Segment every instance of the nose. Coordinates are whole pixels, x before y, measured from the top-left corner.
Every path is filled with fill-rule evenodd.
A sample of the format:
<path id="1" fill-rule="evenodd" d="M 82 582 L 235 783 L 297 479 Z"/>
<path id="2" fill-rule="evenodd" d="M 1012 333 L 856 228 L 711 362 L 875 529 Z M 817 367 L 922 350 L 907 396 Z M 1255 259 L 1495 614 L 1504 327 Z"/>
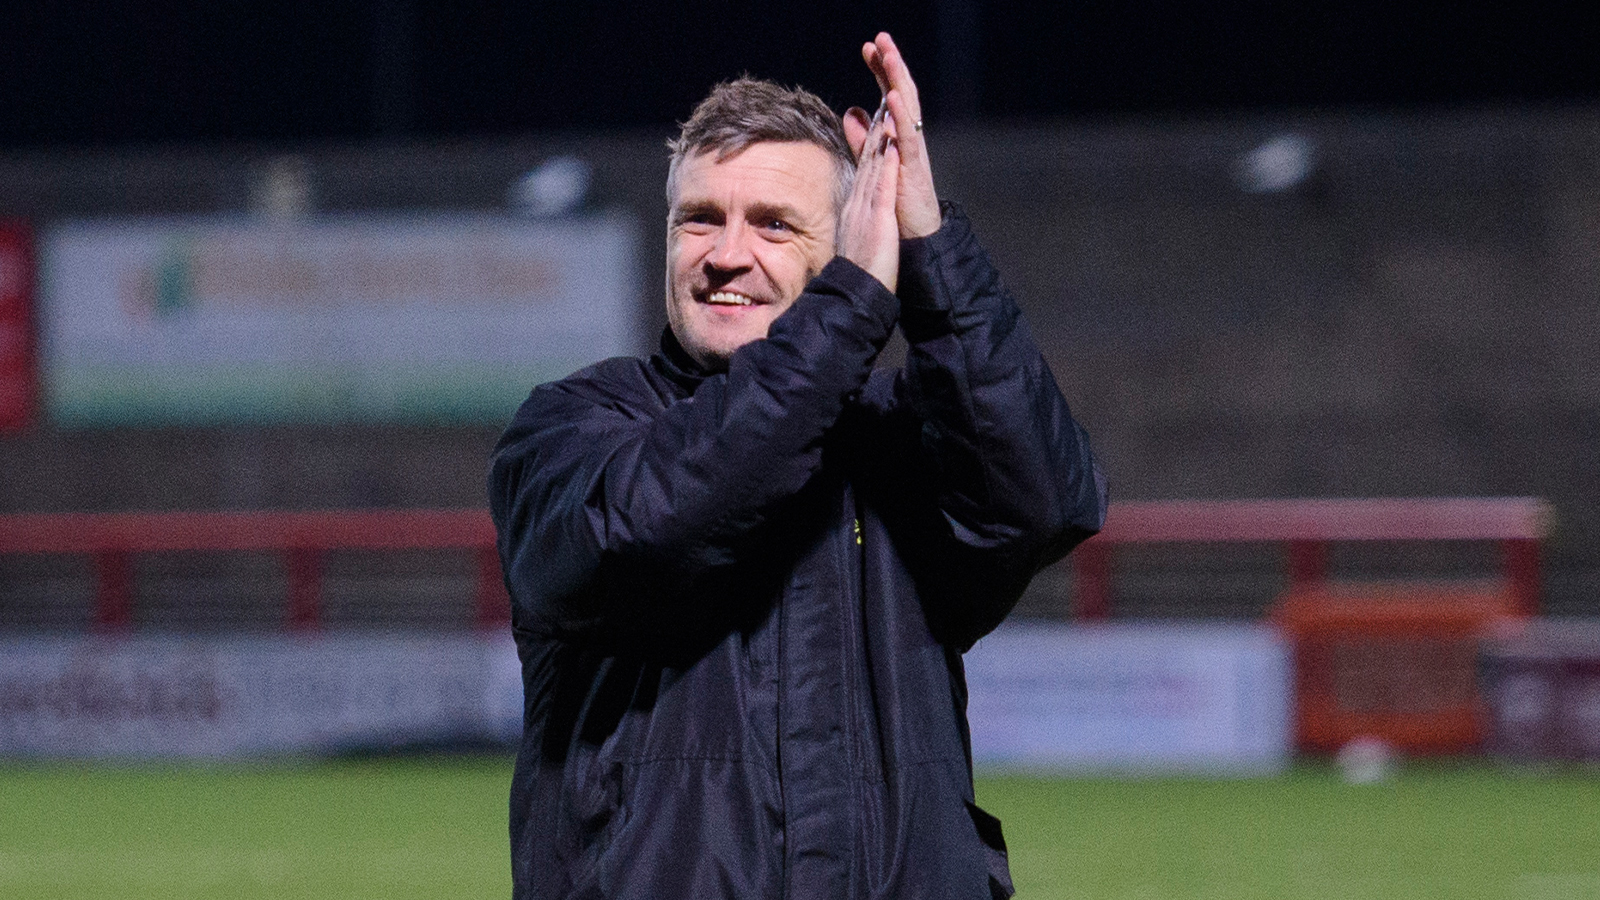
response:
<path id="1" fill-rule="evenodd" d="M 707 256 L 707 265 L 719 270 L 734 271 L 749 268 L 754 265 L 754 257 L 750 243 L 754 236 L 747 224 L 737 219 L 731 219 L 718 232 L 715 242 Z"/>

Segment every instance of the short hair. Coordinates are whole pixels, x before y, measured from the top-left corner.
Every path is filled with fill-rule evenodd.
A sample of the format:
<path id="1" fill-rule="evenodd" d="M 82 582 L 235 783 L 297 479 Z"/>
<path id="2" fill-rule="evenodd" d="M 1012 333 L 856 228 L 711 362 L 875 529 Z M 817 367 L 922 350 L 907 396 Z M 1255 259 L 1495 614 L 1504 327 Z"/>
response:
<path id="1" fill-rule="evenodd" d="M 821 147 L 833 157 L 837 174 L 834 194 L 835 210 L 841 209 L 850 191 L 857 163 L 845 137 L 840 119 L 819 96 L 798 87 L 789 88 L 747 75 L 717 84 L 695 108 L 687 121 L 681 123 L 679 136 L 667 142 L 671 155 L 666 189 L 669 205 L 675 201 L 679 165 L 691 155 L 715 151 L 719 161 L 735 155 L 757 142 L 805 142 Z"/>

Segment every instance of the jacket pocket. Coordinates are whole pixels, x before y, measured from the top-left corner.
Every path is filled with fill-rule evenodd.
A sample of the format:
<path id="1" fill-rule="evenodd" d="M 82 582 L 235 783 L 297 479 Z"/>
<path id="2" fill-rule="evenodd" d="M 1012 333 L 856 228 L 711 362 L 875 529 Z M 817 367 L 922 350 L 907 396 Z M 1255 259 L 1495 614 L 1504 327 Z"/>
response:
<path id="1" fill-rule="evenodd" d="M 985 859 L 989 875 L 989 887 L 993 900 L 1008 900 L 1015 892 L 1009 870 L 1008 857 L 1000 820 L 971 802 L 966 802 L 966 807 L 978 836 L 984 845 Z"/>

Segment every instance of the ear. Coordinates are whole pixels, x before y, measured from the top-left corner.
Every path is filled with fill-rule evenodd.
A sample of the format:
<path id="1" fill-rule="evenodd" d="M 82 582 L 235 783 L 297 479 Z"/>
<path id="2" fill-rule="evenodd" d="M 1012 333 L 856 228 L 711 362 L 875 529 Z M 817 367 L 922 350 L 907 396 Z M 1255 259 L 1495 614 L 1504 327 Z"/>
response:
<path id="1" fill-rule="evenodd" d="M 866 136 L 870 128 L 870 116 L 865 110 L 859 107 L 851 107 L 843 116 L 842 124 L 846 139 L 854 156 L 859 160 L 865 143 Z"/>

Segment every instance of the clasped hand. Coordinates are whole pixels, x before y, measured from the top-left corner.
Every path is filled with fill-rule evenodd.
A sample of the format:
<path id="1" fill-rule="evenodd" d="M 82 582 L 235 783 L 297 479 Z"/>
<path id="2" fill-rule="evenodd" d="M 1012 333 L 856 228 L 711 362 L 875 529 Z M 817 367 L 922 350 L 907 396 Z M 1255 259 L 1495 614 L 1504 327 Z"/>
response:
<path id="1" fill-rule="evenodd" d="M 862 45 L 863 57 L 876 79 L 884 97 L 877 114 L 870 116 L 861 108 L 851 108 L 844 116 L 843 125 L 847 139 L 859 162 L 852 191 L 841 212 L 838 246 L 840 254 L 860 266 L 893 291 L 897 284 L 900 239 L 924 237 L 937 231 L 941 219 L 924 137 L 918 91 L 903 58 L 888 33 L 880 33 L 873 42 Z"/>

